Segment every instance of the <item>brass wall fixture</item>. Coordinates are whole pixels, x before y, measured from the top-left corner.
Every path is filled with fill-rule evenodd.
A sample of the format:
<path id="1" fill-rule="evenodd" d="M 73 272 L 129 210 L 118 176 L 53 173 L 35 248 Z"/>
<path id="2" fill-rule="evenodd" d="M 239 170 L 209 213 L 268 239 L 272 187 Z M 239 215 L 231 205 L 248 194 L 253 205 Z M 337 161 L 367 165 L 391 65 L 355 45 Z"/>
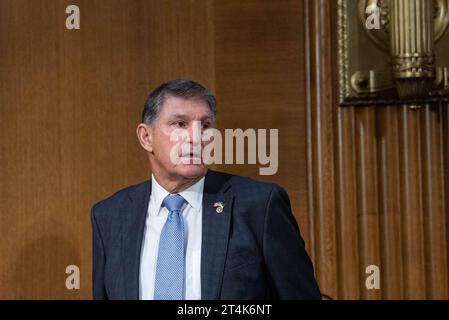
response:
<path id="1" fill-rule="evenodd" d="M 449 0 L 338 0 L 338 26 L 340 103 L 344 105 L 396 103 L 408 103 L 412 105 L 435 101 L 449 101 L 449 35 L 447 31 L 449 24 Z"/>

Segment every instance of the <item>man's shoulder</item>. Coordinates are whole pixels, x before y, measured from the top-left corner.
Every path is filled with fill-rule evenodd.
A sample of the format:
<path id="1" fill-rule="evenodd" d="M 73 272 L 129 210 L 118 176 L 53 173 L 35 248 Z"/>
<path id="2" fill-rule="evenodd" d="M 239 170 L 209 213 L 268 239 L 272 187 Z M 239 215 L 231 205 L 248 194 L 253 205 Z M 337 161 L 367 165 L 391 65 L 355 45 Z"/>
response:
<path id="1" fill-rule="evenodd" d="M 227 181 L 228 184 L 240 191 L 244 192 L 244 191 L 252 193 L 265 192 L 271 192 L 276 189 L 280 189 L 283 190 L 283 188 L 276 183 L 267 181 L 261 181 L 250 177 L 237 175 L 218 171 L 211 171 L 212 175 L 220 176 Z"/>
<path id="2" fill-rule="evenodd" d="M 94 212 L 98 212 L 109 211 L 122 205 L 123 201 L 125 201 L 131 198 L 132 194 L 142 192 L 140 193 L 144 193 L 147 189 L 151 180 L 149 180 L 136 184 L 128 186 L 117 191 L 110 196 L 104 199 L 99 201 L 93 205 L 92 210 Z"/>

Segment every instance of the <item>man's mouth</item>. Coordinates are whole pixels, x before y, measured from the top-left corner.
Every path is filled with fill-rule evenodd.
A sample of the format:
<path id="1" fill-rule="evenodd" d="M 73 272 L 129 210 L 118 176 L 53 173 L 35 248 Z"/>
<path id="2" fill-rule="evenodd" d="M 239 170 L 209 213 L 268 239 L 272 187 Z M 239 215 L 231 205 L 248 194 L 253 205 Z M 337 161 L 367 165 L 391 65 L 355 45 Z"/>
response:
<path id="1" fill-rule="evenodd" d="M 197 158 L 201 158 L 201 155 L 194 153 L 187 153 L 189 154 L 185 154 L 180 157 L 190 157 Z"/>
<path id="2" fill-rule="evenodd" d="M 201 164 L 202 162 L 202 160 L 201 155 L 199 155 L 195 153 L 187 153 L 189 154 L 185 154 L 180 157 L 182 159 L 181 161 L 188 164 Z"/>

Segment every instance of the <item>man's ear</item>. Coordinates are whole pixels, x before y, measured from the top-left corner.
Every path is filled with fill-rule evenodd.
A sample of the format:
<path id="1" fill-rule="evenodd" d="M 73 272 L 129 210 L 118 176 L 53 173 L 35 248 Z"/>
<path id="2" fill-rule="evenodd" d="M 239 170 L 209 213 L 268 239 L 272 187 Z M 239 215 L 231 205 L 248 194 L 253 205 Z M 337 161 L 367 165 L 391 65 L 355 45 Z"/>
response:
<path id="1" fill-rule="evenodd" d="M 139 124 L 136 131 L 137 135 L 137 136 L 142 147 L 144 149 L 149 152 L 153 152 L 152 133 L 153 133 L 151 127 L 143 123 L 142 123 L 140 124 Z"/>

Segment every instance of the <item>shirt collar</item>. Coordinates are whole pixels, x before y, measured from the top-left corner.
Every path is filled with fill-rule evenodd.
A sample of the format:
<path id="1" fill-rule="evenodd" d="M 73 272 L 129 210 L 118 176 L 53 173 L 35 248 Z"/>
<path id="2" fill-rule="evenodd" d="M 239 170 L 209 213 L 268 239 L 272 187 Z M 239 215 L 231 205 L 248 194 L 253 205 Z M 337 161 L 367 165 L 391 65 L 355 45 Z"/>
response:
<path id="1" fill-rule="evenodd" d="M 186 189 L 178 193 L 186 200 L 186 202 L 196 211 L 200 211 L 202 204 L 202 198 L 204 186 L 205 176 L 193 185 Z M 154 199 L 156 208 L 161 208 L 162 203 L 166 196 L 171 194 L 161 186 L 152 174 L 152 179 L 151 194 Z M 156 215 L 160 215 L 159 214 L 161 210 L 157 210 Z"/>

